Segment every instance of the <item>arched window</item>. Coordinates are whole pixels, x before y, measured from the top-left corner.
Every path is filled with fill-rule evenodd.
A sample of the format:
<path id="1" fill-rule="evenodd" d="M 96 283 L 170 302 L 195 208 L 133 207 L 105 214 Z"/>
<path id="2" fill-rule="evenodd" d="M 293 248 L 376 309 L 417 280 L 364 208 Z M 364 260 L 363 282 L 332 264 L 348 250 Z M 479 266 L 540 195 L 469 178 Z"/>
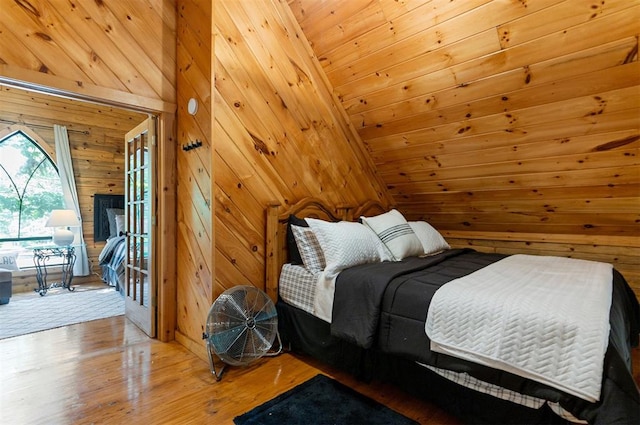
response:
<path id="1" fill-rule="evenodd" d="M 0 137 L 0 248 L 5 250 L 9 248 L 24 248 L 42 243 L 51 238 L 51 230 L 44 226 L 52 210 L 64 208 L 63 194 L 57 168 L 49 155 L 26 131 L 18 130 Z"/>

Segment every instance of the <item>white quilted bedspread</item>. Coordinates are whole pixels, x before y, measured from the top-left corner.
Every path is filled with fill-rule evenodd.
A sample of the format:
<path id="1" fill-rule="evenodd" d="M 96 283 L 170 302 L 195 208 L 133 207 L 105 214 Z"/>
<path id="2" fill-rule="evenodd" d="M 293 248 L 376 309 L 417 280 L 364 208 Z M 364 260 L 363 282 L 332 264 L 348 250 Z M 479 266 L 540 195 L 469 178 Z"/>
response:
<path id="1" fill-rule="evenodd" d="M 603 373 L 603 363 L 609 335 L 609 313 L 612 296 L 612 268 L 610 264 L 559 257 L 513 255 L 471 274 L 448 283 L 437 291 L 430 304 L 425 328 L 433 350 L 503 370 L 538 381 L 592 402 L 599 400 Z"/>

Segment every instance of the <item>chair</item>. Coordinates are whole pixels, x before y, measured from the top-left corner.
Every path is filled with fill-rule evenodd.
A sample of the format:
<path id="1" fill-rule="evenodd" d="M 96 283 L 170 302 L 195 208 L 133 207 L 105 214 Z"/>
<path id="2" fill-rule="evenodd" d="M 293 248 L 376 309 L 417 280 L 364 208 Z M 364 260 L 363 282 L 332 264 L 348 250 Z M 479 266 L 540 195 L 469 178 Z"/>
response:
<path id="1" fill-rule="evenodd" d="M 12 293 L 12 271 L 0 268 L 0 304 L 8 304 L 10 300 Z"/>

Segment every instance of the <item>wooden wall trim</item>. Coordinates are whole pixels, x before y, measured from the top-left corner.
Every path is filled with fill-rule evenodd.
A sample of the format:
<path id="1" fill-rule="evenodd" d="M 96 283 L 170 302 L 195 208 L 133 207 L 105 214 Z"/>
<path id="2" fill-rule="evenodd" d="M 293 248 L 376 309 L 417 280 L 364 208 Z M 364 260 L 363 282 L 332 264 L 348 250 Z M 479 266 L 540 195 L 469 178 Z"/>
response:
<path id="1" fill-rule="evenodd" d="M 86 83 L 80 83 L 52 75 L 4 64 L 0 64 L 0 84 L 57 96 L 96 103 L 103 103 L 107 105 L 140 112 L 169 113 L 175 113 L 177 106 L 173 103 L 165 102 L 159 99 L 155 99 L 137 95 L 130 93 L 98 86 Z"/>
<path id="2" fill-rule="evenodd" d="M 598 261 L 612 264 L 624 277 L 638 297 L 640 297 L 640 264 L 638 260 L 640 256 L 640 238 L 629 236 L 587 235 L 532 233 L 490 232 L 442 230 L 441 233 L 452 247 L 457 248 L 469 247 L 481 252 L 494 252 L 506 254 L 552 255 L 594 261 Z"/>
<path id="3" fill-rule="evenodd" d="M 195 341 L 191 338 L 177 329 L 175 332 L 175 341 L 185 347 L 201 359 L 209 364 L 208 352 L 207 354 L 206 343 L 204 340 L 199 343 Z M 205 327 L 206 323 L 203 323 L 202 326 Z"/>
<path id="4" fill-rule="evenodd" d="M 176 122 L 174 113 L 162 113 L 156 121 L 157 129 L 157 137 L 156 148 L 158 168 L 157 173 L 156 247 L 155 272 L 157 283 L 157 308 L 158 320 L 156 321 L 157 331 L 156 335 L 159 340 L 165 342 L 174 340 L 177 321 L 177 282 L 176 251 L 177 223 L 176 156 Z"/>
<path id="5" fill-rule="evenodd" d="M 583 245 L 602 245 L 611 246 L 640 247 L 640 238 L 621 236 L 591 235 L 563 234 L 522 233 L 500 232 L 455 231 L 447 230 L 443 230 L 439 232 L 446 238 L 458 239 L 481 240 L 514 241 L 536 242 L 559 243 Z"/>

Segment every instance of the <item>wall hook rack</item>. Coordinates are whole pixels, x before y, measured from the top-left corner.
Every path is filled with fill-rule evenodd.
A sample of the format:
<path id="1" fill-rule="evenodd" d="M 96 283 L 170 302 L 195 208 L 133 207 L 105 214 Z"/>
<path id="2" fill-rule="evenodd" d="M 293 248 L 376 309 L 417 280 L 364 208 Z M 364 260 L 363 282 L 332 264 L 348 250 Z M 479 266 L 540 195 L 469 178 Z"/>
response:
<path id="1" fill-rule="evenodd" d="M 201 141 L 197 139 L 194 141 L 192 141 L 187 144 L 188 145 L 183 145 L 182 148 L 184 151 L 188 151 L 202 146 L 202 141 Z"/>

